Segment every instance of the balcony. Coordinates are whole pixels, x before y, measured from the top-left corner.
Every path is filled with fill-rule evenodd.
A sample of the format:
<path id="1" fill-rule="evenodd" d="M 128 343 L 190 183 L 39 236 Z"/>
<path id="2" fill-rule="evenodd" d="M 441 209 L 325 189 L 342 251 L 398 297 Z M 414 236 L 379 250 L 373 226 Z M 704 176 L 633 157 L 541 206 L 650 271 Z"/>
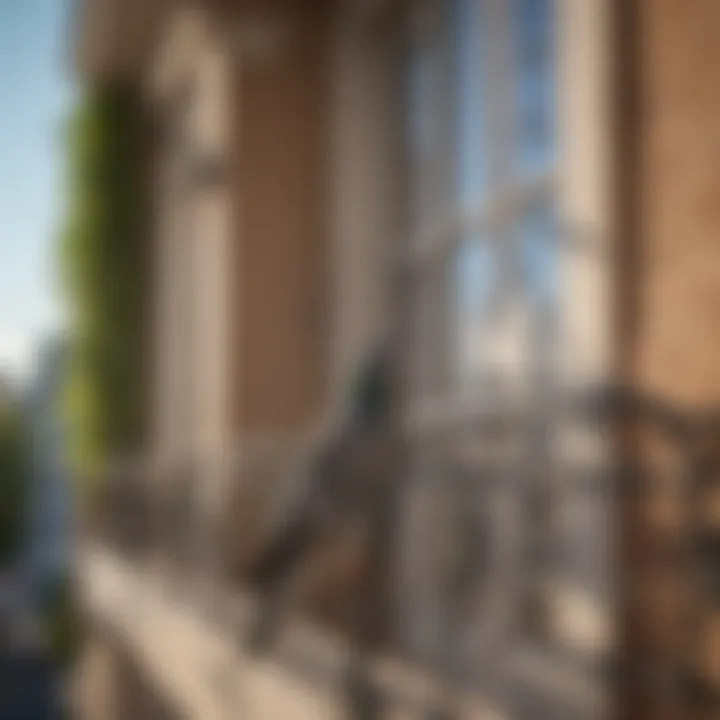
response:
<path id="1" fill-rule="evenodd" d="M 255 557 L 284 524 L 294 479 L 305 474 L 317 445 L 259 443 L 234 464 L 223 514 L 209 515 L 191 492 L 204 469 L 191 464 L 174 470 L 172 483 L 138 467 L 116 475 L 107 485 L 106 500 L 85 550 L 85 580 L 90 606 L 128 642 L 190 717 L 230 717 L 248 707 L 246 717 L 340 717 L 349 710 L 357 717 L 427 717 L 442 710 L 447 717 L 532 718 L 532 708 L 543 707 L 550 717 L 603 717 L 620 692 L 654 705 L 668 701 L 660 687 L 644 685 L 646 676 L 671 678 L 684 702 L 697 697 L 688 687 L 712 688 L 715 681 L 695 659 L 700 643 L 678 653 L 688 606 L 661 602 L 673 587 L 696 609 L 717 607 L 711 591 L 712 553 L 706 553 L 713 523 L 698 522 L 699 498 L 712 486 L 713 418 L 686 416 L 655 401 L 622 391 L 555 404 L 555 411 L 507 418 L 494 427 L 485 421 L 432 442 L 395 478 L 392 514 L 367 504 L 377 523 L 360 548 L 361 564 L 353 564 L 351 544 L 342 549 L 342 521 L 329 536 L 336 558 L 292 593 L 268 653 L 249 653 L 246 641 L 269 597 L 250 573 Z M 647 637 L 636 647 L 625 641 L 620 660 L 618 639 L 625 629 L 608 625 L 611 618 L 631 623 Z M 347 568 L 370 566 L 373 582 L 364 586 Z M 624 543 L 622 574 L 613 571 L 617 541 Z M 528 463 L 528 437 L 546 450 Z M 630 517 L 635 517 L 627 539 L 616 529 Z M 377 625 L 379 615 L 355 612 L 360 604 L 384 614 Z M 659 443 L 675 457 L 659 461 Z M 669 502 L 675 514 L 655 511 Z M 391 601 L 378 605 L 382 587 Z M 383 542 L 367 542 L 380 531 Z"/>

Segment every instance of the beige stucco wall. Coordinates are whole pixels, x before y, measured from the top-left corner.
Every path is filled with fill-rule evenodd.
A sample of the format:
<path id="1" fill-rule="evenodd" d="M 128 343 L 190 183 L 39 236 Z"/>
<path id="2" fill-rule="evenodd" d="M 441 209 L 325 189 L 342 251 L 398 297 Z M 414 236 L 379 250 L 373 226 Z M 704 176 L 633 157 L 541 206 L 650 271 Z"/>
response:
<path id="1" fill-rule="evenodd" d="M 720 402 L 720 241 L 720 88 L 712 71 L 720 58 L 720 5 L 713 0 L 680 3 L 669 0 L 636 0 L 636 73 L 634 130 L 637 141 L 634 176 L 636 272 L 630 279 L 638 307 L 626 308 L 637 316 L 631 351 L 634 378 L 639 385 L 683 408 L 705 408 Z M 717 612 L 712 609 L 685 565 L 668 567 L 646 561 L 647 572 L 640 576 L 646 592 L 640 596 L 631 634 L 640 647 L 651 648 L 657 658 L 663 652 L 718 683 Z M 629 541 L 652 551 L 659 540 L 676 547 L 686 547 L 687 522 L 695 522 L 679 494 L 658 489 L 628 522 L 635 531 Z M 686 477 L 687 454 L 654 437 L 646 437 L 642 448 L 669 474 Z M 688 634 L 684 613 L 691 613 L 697 621 L 695 634 Z M 707 495 L 698 501 L 703 508 L 711 506 Z"/>
<path id="2" fill-rule="evenodd" d="M 238 12 L 239 43 L 244 65 L 236 79 L 241 108 L 234 119 L 238 171 L 236 193 L 238 212 L 235 300 L 236 323 L 235 374 L 238 379 L 235 397 L 235 429 L 237 436 L 302 429 L 317 418 L 325 390 L 327 320 L 330 303 L 327 270 L 326 186 L 326 113 L 327 107 L 325 10 L 322 2 L 303 3 L 288 0 L 269 3 L 242 3 Z M 279 28 L 276 40 L 267 49 L 257 42 L 259 22 Z"/>
<path id="3" fill-rule="evenodd" d="M 641 0 L 639 33 L 640 73 L 641 171 L 640 175 L 641 257 L 640 327 L 637 342 L 637 377 L 643 385 L 683 403 L 703 405 L 720 402 L 720 241 L 720 86 L 713 70 L 720 60 L 720 5 L 714 0 L 696 0 L 690 4 L 669 0 Z"/>
<path id="4" fill-rule="evenodd" d="M 389 315 L 393 255 L 399 242 L 398 152 L 392 38 L 363 3 L 279 0 L 270 4 L 245 2 L 238 11 L 243 62 L 238 93 L 243 107 L 237 115 L 240 213 L 237 300 L 241 321 L 237 347 L 239 427 L 251 434 L 303 429 L 336 415 L 354 371 L 385 329 Z M 257 52 L 251 33 L 264 22 L 269 18 L 281 31 L 273 51 Z"/>

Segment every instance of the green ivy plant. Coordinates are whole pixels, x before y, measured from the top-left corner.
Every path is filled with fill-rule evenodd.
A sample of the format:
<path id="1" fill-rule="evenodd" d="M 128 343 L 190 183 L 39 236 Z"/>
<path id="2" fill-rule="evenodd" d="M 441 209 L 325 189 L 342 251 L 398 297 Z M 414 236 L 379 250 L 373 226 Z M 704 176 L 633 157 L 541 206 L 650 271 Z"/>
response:
<path id="1" fill-rule="evenodd" d="M 59 246 L 59 268 L 67 300 L 71 334 L 69 344 L 67 375 L 62 396 L 72 464 L 82 480 L 91 481 L 102 475 L 112 457 L 135 451 L 143 432 L 145 320 L 148 266 L 147 249 L 146 178 L 149 173 L 145 149 L 144 114 L 139 92 L 132 85 L 114 84 L 86 89 L 67 130 L 69 199 L 67 215 Z"/>

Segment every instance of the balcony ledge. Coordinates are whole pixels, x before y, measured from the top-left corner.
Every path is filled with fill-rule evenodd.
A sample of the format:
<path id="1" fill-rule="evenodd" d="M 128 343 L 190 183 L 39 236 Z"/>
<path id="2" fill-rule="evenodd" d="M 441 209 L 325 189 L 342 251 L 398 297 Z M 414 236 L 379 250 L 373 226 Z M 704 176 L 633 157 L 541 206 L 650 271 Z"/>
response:
<path id="1" fill-rule="evenodd" d="M 188 593 L 189 584 L 171 587 L 160 572 L 132 564 L 98 545 L 84 548 L 81 560 L 81 586 L 83 599 L 93 619 L 123 642 L 158 693 L 176 708 L 181 717 L 208 720 L 232 717 L 261 718 L 291 717 L 297 720 L 318 720 L 344 717 L 348 711 L 342 683 L 344 670 L 351 659 L 351 647 L 344 641 L 296 619 L 289 620 L 272 655 L 264 659 L 248 658 L 237 639 L 247 620 L 253 616 L 254 600 L 248 595 L 216 589 L 212 594 Z M 507 715 L 475 693 L 443 690 L 437 679 L 406 663 L 385 657 L 374 660 L 366 670 L 388 709 L 385 717 L 394 719 L 422 717 L 441 697 L 456 709 L 458 719 L 498 720 Z M 556 670 L 531 653 L 524 652 L 513 659 L 513 666 L 538 686 L 565 697 L 567 703 L 586 709 L 602 707 L 605 698 L 596 688 Z"/>

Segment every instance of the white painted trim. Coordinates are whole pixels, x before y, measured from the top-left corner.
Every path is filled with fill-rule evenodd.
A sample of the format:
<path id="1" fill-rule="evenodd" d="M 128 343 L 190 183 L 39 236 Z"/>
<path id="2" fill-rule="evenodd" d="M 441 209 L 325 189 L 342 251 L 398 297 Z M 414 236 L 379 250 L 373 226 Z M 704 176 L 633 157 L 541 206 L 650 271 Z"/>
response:
<path id="1" fill-rule="evenodd" d="M 232 172 L 228 172 L 221 185 L 204 187 L 182 177 L 183 198 L 170 198 L 157 208 L 161 221 L 155 239 L 160 287 L 166 286 L 167 294 L 159 299 L 153 341 L 156 346 L 154 412 L 156 419 L 154 446 L 156 463 L 166 466 L 189 460 L 206 473 L 201 487 L 209 504 L 216 507 L 220 501 L 220 485 L 230 460 L 232 416 L 233 346 L 232 329 L 237 308 L 233 292 L 235 224 L 239 194 Z M 147 91 L 160 120 L 176 121 L 179 110 L 187 114 L 187 140 L 193 153 L 223 160 L 231 170 L 237 138 L 238 119 L 235 115 L 235 85 L 240 66 L 221 29 L 214 26 L 211 17 L 196 6 L 181 6 L 168 17 L 153 61 L 146 76 Z M 168 317 L 176 315 L 181 304 L 183 328 L 168 328 Z M 159 197 L 165 193 L 162 170 L 167 154 L 160 157 Z M 189 415 L 185 428 L 177 426 L 182 413 Z M 178 358 L 192 360 L 182 368 L 176 368 Z M 177 108 L 177 98 L 187 102 L 187 107 Z M 182 374 L 168 383 L 168 376 L 177 371 Z M 159 130 L 167 136 L 167 127 Z"/>
<path id="2" fill-rule="evenodd" d="M 608 379 L 612 352 L 611 291 L 614 269 L 611 263 L 610 245 L 614 229 L 614 210 L 611 199 L 613 162 L 611 65 L 613 55 L 612 0 L 556 0 L 559 5 L 559 111 L 561 154 L 558 193 L 562 225 L 573 229 L 575 234 L 591 240 L 594 252 L 588 254 L 580 241 L 577 251 L 565 250 L 563 260 L 560 304 L 563 310 L 562 333 L 563 378 L 570 382 L 588 381 L 595 383 Z"/>
<path id="3" fill-rule="evenodd" d="M 162 31 L 156 46 L 155 54 L 149 65 L 149 71 L 146 77 L 147 88 L 151 97 L 161 99 L 173 95 L 177 88 L 195 74 L 197 66 L 195 61 L 208 41 L 209 24 L 205 14 L 195 5 L 183 4 L 171 12 L 163 24 Z"/>
<path id="4" fill-rule="evenodd" d="M 395 215 L 398 203 L 395 180 L 398 170 L 395 162 L 394 105 L 390 85 L 392 56 L 389 38 L 370 33 L 365 24 L 359 22 L 346 2 L 337 12 L 330 63 L 332 68 L 331 87 L 332 92 L 330 174 L 331 181 L 329 231 L 331 254 L 332 300 L 330 361 L 331 377 L 329 406 L 343 407 L 349 381 L 385 331 L 391 310 L 393 245 L 397 243 Z"/>
<path id="5" fill-rule="evenodd" d="M 615 226 L 615 214 L 612 199 L 614 148 L 613 140 L 612 61 L 614 53 L 613 0 L 556 0 L 559 5 L 559 112 L 561 152 L 558 185 L 558 199 L 562 226 L 570 229 L 578 242 L 563 246 L 559 303 L 562 313 L 560 327 L 560 387 L 577 386 L 601 387 L 611 379 L 613 350 L 612 291 L 615 276 L 611 248 Z M 602 514 L 604 535 L 593 540 L 596 545 L 603 548 L 605 555 L 594 580 L 603 588 L 602 596 L 594 597 L 593 611 L 596 625 L 606 648 L 615 642 L 614 553 L 613 539 L 616 535 L 612 503 L 598 502 L 594 512 Z M 611 459 L 612 447 L 607 434 L 577 423 L 566 422 L 561 428 L 558 451 L 564 460 L 596 464 L 598 458 Z M 568 642 L 583 643 L 580 628 L 572 623 L 572 618 L 586 612 L 588 598 L 582 596 L 583 588 L 574 588 L 575 594 L 564 592 L 555 604 L 556 632 Z"/>

